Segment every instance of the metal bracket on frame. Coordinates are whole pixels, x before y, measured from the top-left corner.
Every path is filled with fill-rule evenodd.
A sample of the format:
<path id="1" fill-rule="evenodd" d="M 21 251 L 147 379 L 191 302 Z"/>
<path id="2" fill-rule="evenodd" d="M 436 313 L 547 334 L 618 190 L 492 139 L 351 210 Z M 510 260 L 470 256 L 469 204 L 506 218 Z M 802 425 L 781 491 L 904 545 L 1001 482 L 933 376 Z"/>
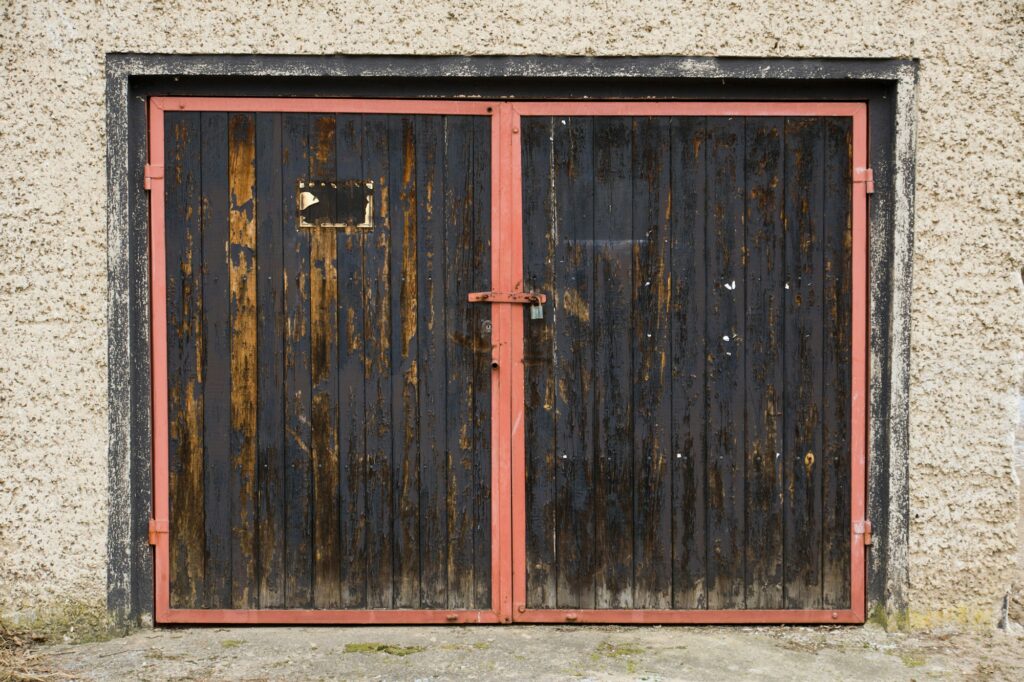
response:
<path id="1" fill-rule="evenodd" d="M 872 526 L 870 521 L 865 520 L 863 521 L 854 522 L 853 527 L 853 534 L 860 537 L 862 540 L 864 545 L 868 546 L 872 544 Z"/>
<path id="2" fill-rule="evenodd" d="M 486 292 L 476 292 L 468 294 L 468 301 L 474 303 L 503 303 L 527 305 L 537 305 L 545 303 L 547 299 L 546 295 L 538 292 L 510 292 L 488 291 Z"/>
<path id="3" fill-rule="evenodd" d="M 149 539 L 149 544 L 155 546 L 158 544 L 158 537 L 161 533 L 165 535 L 169 533 L 169 524 L 168 520 L 159 520 L 150 518 L 149 523 L 148 535 Z"/>
<path id="4" fill-rule="evenodd" d="M 164 165 L 145 164 L 144 171 L 144 187 L 147 191 L 152 189 L 152 180 L 157 179 L 162 179 L 164 176 Z"/>
<path id="5" fill-rule="evenodd" d="M 853 170 L 853 183 L 864 183 L 866 194 L 870 194 L 874 193 L 874 184 L 873 169 L 865 167 L 855 167 Z"/>

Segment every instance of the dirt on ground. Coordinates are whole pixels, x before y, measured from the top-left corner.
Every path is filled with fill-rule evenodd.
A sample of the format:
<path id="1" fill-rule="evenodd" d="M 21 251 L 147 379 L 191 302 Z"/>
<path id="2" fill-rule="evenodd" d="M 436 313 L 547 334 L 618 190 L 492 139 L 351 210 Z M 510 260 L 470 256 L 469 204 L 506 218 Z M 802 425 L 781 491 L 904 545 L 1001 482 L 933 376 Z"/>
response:
<path id="1" fill-rule="evenodd" d="M 500 679 L 559 680 L 695 680 L 718 679 L 792 680 L 896 680 L 963 679 L 1024 680 L 1024 636 L 1001 631 L 889 633 L 878 627 L 771 627 L 479 626 L 475 627 L 352 627 L 168 628 L 141 631 L 120 639 L 82 644 L 7 644 L 0 658 L 0 681 L 70 679 L 93 680 L 395 680 Z"/>

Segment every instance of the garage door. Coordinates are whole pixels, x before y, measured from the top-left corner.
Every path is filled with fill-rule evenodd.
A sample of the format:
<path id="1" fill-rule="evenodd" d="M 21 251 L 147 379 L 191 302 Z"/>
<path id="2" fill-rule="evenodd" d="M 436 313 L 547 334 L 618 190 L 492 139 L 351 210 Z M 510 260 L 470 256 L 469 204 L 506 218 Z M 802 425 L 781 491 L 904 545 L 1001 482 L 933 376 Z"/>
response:
<path id="1" fill-rule="evenodd" d="M 863 620 L 866 107 L 856 104 L 589 103 L 153 98 L 150 131 L 154 424 L 154 516 L 157 616 L 159 622 L 465 623 L 470 622 L 852 622 Z"/>

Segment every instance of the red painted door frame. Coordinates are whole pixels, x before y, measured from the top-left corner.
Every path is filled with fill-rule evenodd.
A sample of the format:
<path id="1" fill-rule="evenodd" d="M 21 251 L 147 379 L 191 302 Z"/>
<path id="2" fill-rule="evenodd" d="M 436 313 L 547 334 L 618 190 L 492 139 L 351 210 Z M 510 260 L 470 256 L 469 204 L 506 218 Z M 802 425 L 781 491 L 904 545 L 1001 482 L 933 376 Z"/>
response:
<path id="1" fill-rule="evenodd" d="M 851 608 L 842 610 L 595 610 L 530 609 L 526 607 L 524 385 L 524 328 L 519 303 L 492 302 L 493 371 L 492 376 L 492 490 L 491 513 L 492 608 L 487 610 L 228 610 L 171 608 L 169 570 L 169 502 L 164 183 L 164 111 L 216 111 L 479 115 L 492 117 L 492 286 L 495 291 L 523 292 L 523 264 L 520 117 L 525 116 L 835 116 L 853 118 L 853 169 L 867 167 L 867 104 L 861 103 L 768 102 L 537 102 L 507 103 L 476 101 L 154 97 L 149 104 L 150 213 L 153 446 L 153 520 L 151 538 L 155 547 L 155 613 L 157 623 L 447 624 L 521 622 L 662 623 L 860 623 L 865 619 L 865 552 L 862 531 L 865 511 L 867 346 L 867 238 L 866 183 L 854 181 L 852 215 L 853 240 L 851 486 Z"/>

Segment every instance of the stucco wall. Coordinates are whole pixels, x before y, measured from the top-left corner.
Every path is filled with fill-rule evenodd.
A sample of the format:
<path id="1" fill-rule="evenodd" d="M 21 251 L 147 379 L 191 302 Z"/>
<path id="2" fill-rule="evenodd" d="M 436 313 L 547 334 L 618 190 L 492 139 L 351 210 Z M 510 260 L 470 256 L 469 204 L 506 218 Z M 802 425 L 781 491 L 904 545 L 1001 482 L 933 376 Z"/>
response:
<path id="1" fill-rule="evenodd" d="M 1024 298 L 1019 274 L 1024 256 L 1020 82 L 1024 82 L 1024 3 L 1015 2 L 766 0 L 756 3 L 674 0 L 559 2 L 492 0 L 316 3 L 268 2 L 266 8 L 237 0 L 218 2 L 58 2 L 5 2 L 0 28 L 4 77 L 0 105 L 0 614 L 62 613 L 68 605 L 99 608 L 105 598 L 106 478 L 106 277 L 103 73 L 106 52 L 691 55 L 916 57 L 920 59 L 910 419 L 911 617 L 916 624 L 956 619 L 991 623 L 1014 575 L 1018 494 L 1012 471 L 1017 388 L 1024 364 Z"/>

